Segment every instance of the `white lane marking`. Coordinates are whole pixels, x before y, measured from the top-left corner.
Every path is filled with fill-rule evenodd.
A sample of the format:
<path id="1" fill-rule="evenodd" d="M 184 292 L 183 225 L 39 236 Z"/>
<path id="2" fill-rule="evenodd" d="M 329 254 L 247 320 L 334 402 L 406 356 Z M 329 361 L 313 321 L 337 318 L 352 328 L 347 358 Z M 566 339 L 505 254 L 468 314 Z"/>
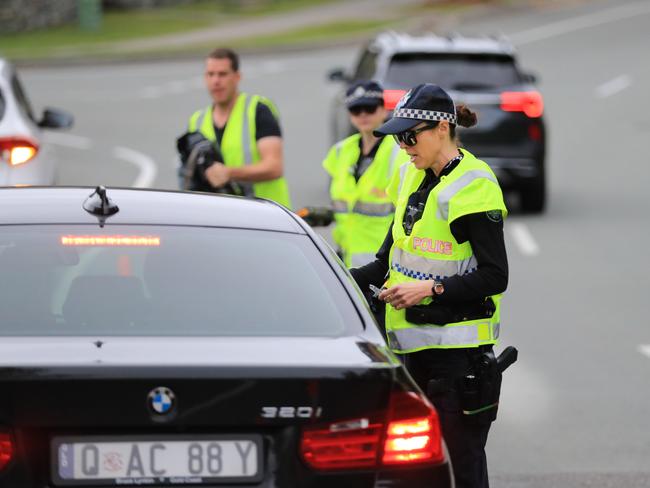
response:
<path id="1" fill-rule="evenodd" d="M 261 70 L 260 70 L 262 74 L 269 74 L 280 73 L 286 70 L 288 64 L 286 61 L 274 60 L 268 60 L 261 63 Z"/>
<path id="2" fill-rule="evenodd" d="M 140 98 L 151 99 L 159 98 L 173 94 L 177 95 L 186 93 L 193 90 L 203 88 L 203 78 L 199 76 L 196 76 L 191 78 L 179 80 L 173 80 L 160 85 L 152 85 L 144 87 L 138 93 Z"/>
<path id="3" fill-rule="evenodd" d="M 151 186 L 155 179 L 157 172 L 157 167 L 154 161 L 144 154 L 129 148 L 117 146 L 113 150 L 113 156 L 133 164 L 139 168 L 140 173 L 131 186 L 135 188 L 146 188 Z"/>
<path id="4" fill-rule="evenodd" d="M 203 76 L 193 76 L 195 77 L 185 79 L 169 81 L 163 84 L 146 86 L 139 90 L 138 97 L 146 99 L 155 99 L 164 97 L 170 95 L 178 95 L 186 93 L 190 91 L 202 89 L 204 88 Z M 280 73 L 285 71 L 290 68 L 290 64 L 284 61 L 274 60 L 266 60 L 250 66 L 243 69 L 247 78 L 255 78 L 261 76 Z"/>
<path id="5" fill-rule="evenodd" d="M 638 348 L 639 352 L 643 354 L 648 357 L 650 357 L 650 345 L 646 344 L 647 345 L 639 345 Z"/>
<path id="6" fill-rule="evenodd" d="M 596 97 L 601 98 L 606 98 L 610 96 L 614 95 L 624 90 L 630 86 L 632 82 L 631 78 L 627 75 L 624 74 L 598 86 L 595 90 Z"/>
<path id="7" fill-rule="evenodd" d="M 45 141 L 52 144 L 83 150 L 87 150 L 91 148 L 93 144 L 90 138 L 71 134 L 67 134 L 50 132 L 45 132 L 44 137 Z"/>
<path id="8" fill-rule="evenodd" d="M 610 8 L 593 13 L 567 19 L 516 33 L 510 36 L 511 41 L 517 45 L 521 45 L 538 41 L 579 30 L 593 27 L 650 13 L 650 2 L 645 1 L 632 4 Z"/>
<path id="9" fill-rule="evenodd" d="M 148 86 L 150 87 L 145 87 L 141 90 L 139 95 L 141 98 L 150 99 L 158 98 L 164 96 L 164 90 L 159 86 Z"/>
<path id="10" fill-rule="evenodd" d="M 510 232 L 516 244 L 524 255 L 532 256 L 539 255 L 540 249 L 526 225 L 522 223 L 514 222 L 509 225 Z"/>

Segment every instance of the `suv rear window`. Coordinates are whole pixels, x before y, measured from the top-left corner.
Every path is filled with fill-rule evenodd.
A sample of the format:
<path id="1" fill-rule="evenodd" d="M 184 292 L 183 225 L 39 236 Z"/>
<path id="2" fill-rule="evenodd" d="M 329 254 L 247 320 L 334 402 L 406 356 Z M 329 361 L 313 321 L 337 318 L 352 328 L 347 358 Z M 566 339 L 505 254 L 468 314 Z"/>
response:
<path id="1" fill-rule="evenodd" d="M 343 287 L 325 259 L 307 236 L 256 230 L 143 226 L 54 226 L 0 226 L 0 336 L 111 336 L 338 336 L 362 331 L 361 321 Z"/>
<path id="2" fill-rule="evenodd" d="M 394 56 L 390 62 L 385 82 L 385 87 L 408 89 L 422 83 L 434 83 L 448 90 L 466 90 L 489 89 L 517 84 L 521 81 L 512 57 L 499 55 L 449 54 L 424 54 L 401 54 Z"/>

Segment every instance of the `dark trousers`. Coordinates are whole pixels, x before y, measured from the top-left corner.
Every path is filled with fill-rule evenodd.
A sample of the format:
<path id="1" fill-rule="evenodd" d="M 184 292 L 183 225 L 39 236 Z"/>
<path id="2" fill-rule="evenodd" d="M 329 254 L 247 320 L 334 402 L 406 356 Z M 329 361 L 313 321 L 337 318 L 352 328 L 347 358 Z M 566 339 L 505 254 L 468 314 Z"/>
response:
<path id="1" fill-rule="evenodd" d="M 451 386 L 428 396 L 438 411 L 443 436 L 449 451 L 457 488 L 489 488 L 485 450 L 490 424 L 477 424 L 470 421 L 463 415 L 458 390 Z M 416 382 L 426 394 L 430 379 L 449 380 L 450 385 L 455 378 L 459 378 L 466 374 L 470 367 L 472 355 L 477 351 L 473 349 L 438 350 L 430 349 L 404 355 L 406 367 Z"/>

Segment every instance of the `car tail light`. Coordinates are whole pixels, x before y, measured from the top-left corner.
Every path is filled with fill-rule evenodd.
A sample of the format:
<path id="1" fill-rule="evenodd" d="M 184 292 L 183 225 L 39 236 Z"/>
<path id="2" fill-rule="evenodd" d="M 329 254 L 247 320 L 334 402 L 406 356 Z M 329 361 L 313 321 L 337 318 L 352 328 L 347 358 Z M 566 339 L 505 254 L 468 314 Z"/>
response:
<path id="1" fill-rule="evenodd" d="M 378 419 L 377 414 L 365 418 L 304 428 L 301 443 L 301 453 L 304 460 L 310 467 L 320 470 L 337 470 L 361 468 L 375 468 L 381 465 L 406 465 L 420 463 L 436 464 L 445 461 L 438 417 L 434 408 L 424 397 L 414 392 L 394 391 L 391 395 L 389 410 L 382 421 L 371 421 L 372 418 Z"/>
<path id="2" fill-rule="evenodd" d="M 0 138 L 0 156 L 13 166 L 16 166 L 30 161 L 38 152 L 38 145 L 34 142 L 24 138 L 19 138 L 14 137 L 10 138 Z"/>
<path id="3" fill-rule="evenodd" d="M 528 117 L 535 118 L 541 117 L 543 113 L 544 107 L 543 99 L 540 93 L 535 91 L 528 92 L 501 92 L 501 110 L 509 112 L 524 112 Z"/>
<path id="4" fill-rule="evenodd" d="M 315 428 L 309 427 L 304 429 L 301 444 L 301 451 L 303 458 L 310 467 L 322 470 L 335 470 L 355 468 L 369 468 L 377 466 L 377 459 L 382 436 L 383 425 L 379 423 L 370 423 L 368 419 L 359 419 L 354 421 L 335 423 Z"/>
<path id="5" fill-rule="evenodd" d="M 384 105 L 387 110 L 393 110 L 399 101 L 406 92 L 406 90 L 384 90 L 383 95 L 384 93 Z"/>
<path id="6" fill-rule="evenodd" d="M 2 471 L 9 463 L 13 457 L 14 449 L 12 438 L 8 432 L 0 430 L 0 471 Z"/>
<path id="7" fill-rule="evenodd" d="M 392 396 L 388 423 L 381 462 L 386 465 L 405 464 L 421 462 L 439 463 L 444 460 L 439 420 L 436 411 L 426 398 L 415 392 L 394 392 Z"/>
<path id="8" fill-rule="evenodd" d="M 531 124 L 528 128 L 528 134 L 530 139 L 536 141 L 540 141 L 542 138 L 542 130 L 539 124 Z"/>

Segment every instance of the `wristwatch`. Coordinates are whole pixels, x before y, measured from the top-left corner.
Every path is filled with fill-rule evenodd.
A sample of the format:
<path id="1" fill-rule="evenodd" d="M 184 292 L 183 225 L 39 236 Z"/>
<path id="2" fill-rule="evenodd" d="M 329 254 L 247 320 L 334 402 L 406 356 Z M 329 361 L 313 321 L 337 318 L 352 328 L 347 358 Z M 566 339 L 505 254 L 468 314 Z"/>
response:
<path id="1" fill-rule="evenodd" d="M 435 280 L 432 286 L 432 289 L 434 296 L 440 295 L 444 293 L 444 287 L 443 283 Z"/>

